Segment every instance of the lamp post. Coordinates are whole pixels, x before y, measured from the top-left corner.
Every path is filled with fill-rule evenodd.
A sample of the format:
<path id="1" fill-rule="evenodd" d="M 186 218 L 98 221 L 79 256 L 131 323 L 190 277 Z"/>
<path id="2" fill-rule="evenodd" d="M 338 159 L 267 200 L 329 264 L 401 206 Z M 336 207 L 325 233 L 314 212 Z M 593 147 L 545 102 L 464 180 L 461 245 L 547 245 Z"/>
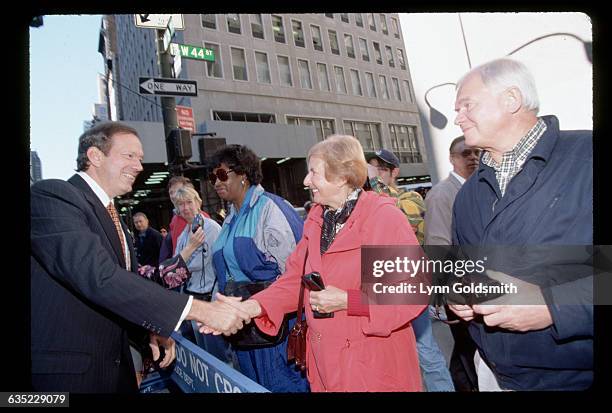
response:
<path id="1" fill-rule="evenodd" d="M 431 125 L 439 129 L 444 129 L 448 123 L 447 117 L 431 105 L 428 99 L 428 94 L 434 90 L 441 87 L 451 85 L 455 87 L 456 83 L 447 82 L 430 87 L 424 94 L 424 100 L 430 111 L 429 116 Z M 562 36 L 574 38 L 582 43 L 584 48 L 584 51 L 589 62 L 592 64 L 592 42 L 586 41 L 575 35 L 570 33 L 551 33 L 533 39 L 509 52 L 504 56 L 510 56 L 530 45 L 538 41 L 548 38 L 558 36 Z M 471 63 L 463 30 L 463 26 L 461 23 L 461 29 L 469 65 L 471 70 Z"/>

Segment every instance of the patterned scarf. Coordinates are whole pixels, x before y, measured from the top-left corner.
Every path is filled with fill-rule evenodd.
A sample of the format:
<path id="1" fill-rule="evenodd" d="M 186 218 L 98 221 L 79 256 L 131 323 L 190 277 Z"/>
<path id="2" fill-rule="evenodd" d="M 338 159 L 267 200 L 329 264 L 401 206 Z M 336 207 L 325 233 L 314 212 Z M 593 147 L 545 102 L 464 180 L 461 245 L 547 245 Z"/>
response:
<path id="1" fill-rule="evenodd" d="M 362 190 L 361 188 L 358 188 L 349 194 L 343 206 L 337 210 L 333 211 L 328 207 L 324 207 L 323 212 L 323 223 L 320 244 L 320 252 L 322 256 L 329 248 L 334 240 L 336 235 L 344 225 L 354 208 Z"/>

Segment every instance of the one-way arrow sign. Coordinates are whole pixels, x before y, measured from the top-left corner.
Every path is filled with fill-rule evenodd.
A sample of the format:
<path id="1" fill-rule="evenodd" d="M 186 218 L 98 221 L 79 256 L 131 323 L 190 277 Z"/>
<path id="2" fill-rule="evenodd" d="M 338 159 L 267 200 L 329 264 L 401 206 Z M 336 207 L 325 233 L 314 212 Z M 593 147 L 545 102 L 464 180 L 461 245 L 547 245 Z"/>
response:
<path id="1" fill-rule="evenodd" d="M 147 94 L 167 96 L 188 96 L 197 97 L 197 81 L 179 79 L 165 78 L 161 78 L 139 77 L 140 94 Z"/>
<path id="2" fill-rule="evenodd" d="M 142 28 L 150 28 L 165 29 L 168 25 L 170 20 L 172 26 L 174 30 L 184 30 L 184 20 L 182 14 L 134 14 L 135 22 L 135 26 Z"/>

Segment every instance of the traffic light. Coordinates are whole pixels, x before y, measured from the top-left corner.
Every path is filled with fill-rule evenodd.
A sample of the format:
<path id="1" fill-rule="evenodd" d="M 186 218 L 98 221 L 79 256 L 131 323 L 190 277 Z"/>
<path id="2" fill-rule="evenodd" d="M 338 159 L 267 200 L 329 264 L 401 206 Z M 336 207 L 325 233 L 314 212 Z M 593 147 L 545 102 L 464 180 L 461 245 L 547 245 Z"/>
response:
<path id="1" fill-rule="evenodd" d="M 202 165 L 206 165 L 206 160 L 219 148 L 226 145 L 226 138 L 222 137 L 204 138 L 203 137 L 198 139 L 199 158 Z"/>
<path id="2" fill-rule="evenodd" d="M 173 129 L 168 136 L 166 141 L 168 162 L 170 164 L 180 164 L 192 157 L 191 136 L 191 132 L 186 129 Z"/>

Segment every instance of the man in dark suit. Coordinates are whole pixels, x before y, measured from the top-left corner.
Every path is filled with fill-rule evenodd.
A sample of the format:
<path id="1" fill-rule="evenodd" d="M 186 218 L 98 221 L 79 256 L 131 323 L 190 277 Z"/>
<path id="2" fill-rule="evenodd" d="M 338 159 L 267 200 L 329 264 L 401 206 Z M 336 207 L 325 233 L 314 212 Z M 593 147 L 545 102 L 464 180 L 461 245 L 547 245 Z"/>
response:
<path id="1" fill-rule="evenodd" d="M 133 220 L 134 226 L 137 232 L 135 238 L 137 256 L 139 265 L 149 265 L 155 267 L 159 265 L 159 258 L 160 250 L 163 240 L 162 234 L 153 228 L 150 227 L 148 218 L 143 212 L 139 212 L 133 215 Z"/>
<path id="2" fill-rule="evenodd" d="M 174 360 L 174 341 L 168 338 L 184 319 L 195 320 L 219 332 L 228 334 L 241 328 L 248 315 L 243 314 L 227 317 L 232 311 L 221 311 L 224 304 L 199 301 L 190 296 L 169 291 L 148 280 L 134 274 L 137 262 L 132 243 L 125 224 L 120 222 L 112 201 L 114 197 L 130 192 L 137 175 L 142 171 L 143 150 L 137 132 L 132 128 L 118 122 L 107 122 L 91 128 L 79 138 L 77 173 L 67 181 L 57 180 L 42 180 L 31 186 L 31 331 L 32 387 L 37 391 L 102 392 L 137 392 L 137 384 L 126 329 L 138 326 L 149 330 L 154 360 L 159 358 L 159 345 L 164 346 L 166 354 L 161 364 L 164 368 Z"/>

